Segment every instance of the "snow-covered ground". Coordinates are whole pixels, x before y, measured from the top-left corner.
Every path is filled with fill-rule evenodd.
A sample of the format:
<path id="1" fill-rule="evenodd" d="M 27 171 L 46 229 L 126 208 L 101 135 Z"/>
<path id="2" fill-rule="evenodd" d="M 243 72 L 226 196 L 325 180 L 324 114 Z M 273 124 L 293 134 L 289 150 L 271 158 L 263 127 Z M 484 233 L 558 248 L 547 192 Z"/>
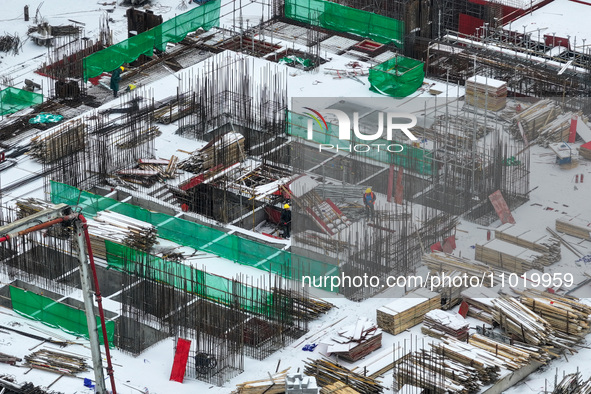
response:
<path id="1" fill-rule="evenodd" d="M 268 372 L 274 372 L 279 361 L 280 369 L 291 367 L 292 371 L 303 368 L 303 360 L 320 356 L 320 348 L 311 353 L 300 350 L 305 343 L 314 343 L 344 327 L 354 324 L 358 317 L 376 318 L 376 309 L 403 295 L 403 289 L 393 288 L 374 298 L 358 303 L 318 290 L 313 293 L 334 303 L 336 307 L 323 317 L 310 323 L 310 332 L 304 337 L 262 361 L 246 359 L 244 372 L 219 388 L 190 378 L 182 384 L 169 381 L 173 357 L 172 338 L 162 341 L 135 358 L 113 349 L 112 356 L 119 393 L 136 393 L 148 388 L 150 393 L 167 394 L 211 393 L 228 394 L 239 382 L 265 378 Z M 591 219 L 591 210 L 588 200 L 591 195 L 591 162 L 577 158 L 571 167 L 558 167 L 549 149 L 533 146 L 531 150 L 531 186 L 530 201 L 512 213 L 517 223 L 536 229 L 554 228 L 554 220 L 564 214 L 579 215 Z M 111 1 L 50 0 L 29 2 L 31 19 L 41 3 L 40 14 L 52 24 L 68 24 L 70 19 L 83 23 L 85 35 L 91 38 L 99 32 L 99 17 L 106 13 L 111 20 L 115 43 L 127 37 L 125 7 L 103 4 Z M 323 73 L 324 68 L 344 68 L 351 58 L 328 53 L 330 61 L 321 67 L 321 71 L 308 73 L 281 65 L 272 66 L 287 75 L 289 97 L 381 97 L 368 89 L 367 77 L 359 77 L 365 84 L 353 79 L 337 79 Z M 585 38 L 589 31 L 576 26 L 583 26 L 591 7 L 566 0 L 556 0 L 549 5 L 532 13 L 531 18 L 542 13 L 548 17 L 528 20 L 530 14 L 518 20 L 529 31 L 548 26 L 545 32 Z M 47 49 L 26 40 L 19 55 L 0 53 L 0 82 L 10 80 L 13 85 L 21 88 L 26 77 L 40 83 L 46 88 L 50 81 L 33 73 L 46 59 Z M 522 384 L 508 391 L 512 393 L 539 392 L 544 389 L 544 380 L 553 385 L 555 368 L 572 372 L 579 366 L 584 367 L 586 357 L 591 355 L 591 349 L 583 348 L 578 354 L 553 362 L 549 368 L 533 374 Z M 222 27 L 234 28 L 233 17 L 241 14 L 244 22 L 251 25 L 258 23 L 260 16 L 268 13 L 268 8 L 259 2 L 245 0 L 241 2 L 225 0 L 222 9 Z M 156 157 L 169 158 L 173 153 L 183 159 L 178 147 L 190 152 L 202 145 L 175 135 L 176 125 L 162 126 L 156 150 Z M 17 33 L 24 40 L 29 23 L 23 21 L 23 5 L 12 1 L 0 0 L 2 30 L 12 34 Z M 461 222 L 458 227 L 456 255 L 474 258 L 474 244 L 486 239 L 487 229 L 468 222 Z M 12 327 L 39 335 L 39 329 L 55 338 L 63 337 L 73 341 L 74 337 L 19 316 L 4 308 L 0 313 L 0 325 Z M 157 100 L 175 94 L 179 76 L 190 75 L 208 66 L 206 61 L 142 87 L 151 91 Z M 0 352 L 22 357 L 40 342 L 0 329 Z M 48 386 L 58 377 L 54 374 L 37 370 L 24 374 L 28 369 L 0 364 L 0 372 L 15 375 L 18 381 L 29 381 Z M 253 277 L 260 273 L 255 269 L 212 257 L 207 262 L 207 271 L 230 277 L 243 273 Z M 40 164 L 24 156 L 15 167 L 1 174 L 0 185 L 7 185 L 41 169 Z M 573 253 L 563 248 L 561 262 L 550 268 L 551 272 L 573 272 L 579 280 L 588 274 L 586 266 L 577 263 Z M 75 378 L 63 377 L 52 385 L 51 389 L 67 393 L 92 393 L 84 388 L 82 378 L 95 378 L 90 371 Z M 44 198 L 41 179 L 16 189 L 1 198 L 4 203 L 12 203 L 16 198 L 24 195 Z M 415 340 L 423 337 L 418 326 L 398 336 L 383 333 L 383 350 L 398 348 L 403 340 Z M 179 0 L 152 1 L 151 10 L 167 19 L 182 12 Z M 437 81 L 425 80 L 431 88 L 442 92 L 440 97 L 455 97 L 463 95 L 463 88 Z M 418 97 L 431 97 L 427 90 L 422 90 L 398 102 L 412 107 Z M 67 346 L 66 351 L 90 357 L 90 351 L 87 344 Z M 570 238 L 584 254 L 591 254 L 591 242 Z M 257 70 L 267 66 L 265 60 L 250 58 Z M 392 387 L 392 373 L 387 373 L 383 380 L 384 387 Z M 111 100 L 99 109 L 104 109 L 120 104 L 121 100 Z M 575 183 L 576 174 L 585 174 L 585 183 Z M 225 52 L 216 56 L 245 57 L 239 54 Z M 233 11 L 239 3 L 245 7 L 240 14 Z M 591 374 L 588 366 L 583 372 L 585 378 Z M 496 221 L 488 228 L 493 229 L 501 223 Z M 231 231 L 245 231 L 231 226 Z M 9 278 L 0 278 L 4 284 Z M 327 329 L 334 321 L 339 323 Z M 423 109 L 420 103 L 415 110 Z M 363 63 L 365 69 L 371 64 Z"/>

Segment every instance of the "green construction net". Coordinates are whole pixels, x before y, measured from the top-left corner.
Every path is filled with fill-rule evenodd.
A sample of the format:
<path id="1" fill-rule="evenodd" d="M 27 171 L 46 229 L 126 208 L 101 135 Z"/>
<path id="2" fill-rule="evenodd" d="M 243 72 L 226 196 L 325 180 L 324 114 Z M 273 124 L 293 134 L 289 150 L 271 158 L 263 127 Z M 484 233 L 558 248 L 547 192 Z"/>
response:
<path id="1" fill-rule="evenodd" d="M 104 72 L 110 72 L 123 64 L 134 61 L 141 55 L 152 56 L 153 48 L 164 51 L 168 42 L 176 43 L 184 39 L 187 34 L 200 28 L 207 30 L 219 24 L 221 0 L 213 0 L 169 20 L 148 31 L 142 33 L 90 55 L 84 59 L 84 80 L 101 75 Z"/>
<path id="2" fill-rule="evenodd" d="M 10 286 L 10 294 L 13 310 L 19 314 L 28 318 L 39 321 L 53 328 L 59 328 L 65 332 L 77 336 L 89 338 L 87 321 L 85 311 L 58 302 L 50 298 L 27 291 L 16 287 Z M 114 321 L 107 321 L 106 326 L 109 343 L 109 347 L 114 347 L 114 333 L 115 325 Z M 103 343 L 102 329 L 100 318 L 96 316 L 100 342 Z"/>
<path id="3" fill-rule="evenodd" d="M 335 31 L 352 33 L 375 41 L 383 44 L 392 43 L 401 48 L 403 46 L 404 22 L 402 21 L 361 10 L 322 0 L 285 0 L 285 17 L 309 24 L 320 26 L 327 29 Z"/>
<path id="4" fill-rule="evenodd" d="M 424 76 L 423 63 L 417 60 L 400 56 L 396 56 L 369 69 L 369 74 L 368 79 L 371 85 L 370 90 L 385 95 L 395 97 L 405 97 L 415 92 L 423 84 Z"/>
<path id="5" fill-rule="evenodd" d="M 204 298 L 220 303 L 231 302 L 244 310 L 267 315 L 271 310 L 273 293 L 256 287 L 246 285 L 228 278 L 208 273 L 182 263 L 167 261 L 159 257 L 135 250 L 126 246 L 108 241 L 106 241 L 107 261 L 109 267 L 170 285 L 178 289 L 190 292 Z"/>
<path id="6" fill-rule="evenodd" d="M 31 92 L 13 87 L 9 87 L 0 91 L 0 116 L 7 115 L 43 102 L 43 95 L 38 93 Z"/>
<path id="7" fill-rule="evenodd" d="M 107 209 L 143 221 L 150 223 L 157 228 L 159 237 L 175 242 L 183 246 L 188 246 L 200 251 L 204 251 L 240 264 L 250 266 L 288 278 L 299 280 L 302 275 L 320 276 L 329 275 L 340 275 L 338 267 L 320 261 L 305 259 L 305 263 L 299 260 L 294 264 L 291 253 L 259 242 L 228 233 L 200 224 L 161 213 L 153 212 L 131 204 L 119 202 L 113 199 L 96 195 L 65 184 L 51 181 L 51 201 L 56 204 L 63 203 L 81 208 L 84 214 L 93 217 L 98 212 Z"/>
<path id="8" fill-rule="evenodd" d="M 397 153 L 389 152 L 384 148 L 379 149 L 371 149 L 366 152 L 362 151 L 355 152 L 355 156 L 364 157 L 384 163 L 397 165 L 420 174 L 431 175 L 433 170 L 433 153 L 426 149 L 395 141 L 390 141 L 383 139 L 377 139 L 371 142 L 371 145 L 378 145 L 387 146 L 393 144 L 399 144 L 403 146 L 403 150 Z M 351 141 L 340 140 L 339 135 L 338 126 L 331 123 L 327 123 L 329 129 L 321 128 L 316 122 L 312 122 L 313 132 L 312 138 L 317 143 L 331 145 L 340 150 L 349 153 L 351 145 L 360 144 L 366 144 L 367 141 L 357 140 L 353 132 Z M 292 136 L 307 139 L 308 124 L 309 116 L 296 113 L 290 111 L 288 114 L 288 134 Z"/>

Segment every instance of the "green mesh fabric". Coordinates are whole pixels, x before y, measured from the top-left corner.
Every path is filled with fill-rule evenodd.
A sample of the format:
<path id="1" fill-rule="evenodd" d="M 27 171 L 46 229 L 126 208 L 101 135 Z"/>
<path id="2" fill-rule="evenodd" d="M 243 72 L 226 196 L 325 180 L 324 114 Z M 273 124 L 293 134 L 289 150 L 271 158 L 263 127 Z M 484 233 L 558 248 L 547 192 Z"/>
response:
<path id="1" fill-rule="evenodd" d="M 10 286 L 10 294 L 13 310 L 19 314 L 28 318 L 39 321 L 53 328 L 59 328 L 63 331 L 73 335 L 89 338 L 87 321 L 85 311 L 60 303 L 50 298 L 39 295 L 16 287 Z M 114 335 L 115 323 L 112 321 L 107 321 L 106 326 L 109 343 L 109 347 L 114 347 Z M 103 343 L 103 339 L 100 318 L 96 316 L 100 342 Z"/>
<path id="2" fill-rule="evenodd" d="M 188 246 L 201 251 L 205 251 L 240 264 L 250 266 L 288 278 L 299 280 L 302 275 L 325 275 L 329 272 L 333 275 L 340 275 L 338 267 L 324 262 L 306 259 L 306 264 L 300 264 L 292 268 L 292 253 L 255 241 L 231 234 L 203 225 L 161 213 L 152 212 L 143 208 L 86 192 L 65 184 L 51 181 L 51 201 L 56 204 L 63 203 L 81 208 L 84 215 L 93 216 L 99 211 L 106 209 L 150 223 L 157 228 L 159 237 L 175 242 L 183 246 Z M 116 257 L 111 257 L 111 261 L 114 266 L 118 265 L 124 268 L 123 254 L 113 253 L 121 260 L 112 260 Z"/>
<path id="3" fill-rule="evenodd" d="M 135 60 L 141 55 L 152 56 L 153 48 L 164 51 L 168 42 L 176 43 L 184 39 L 187 34 L 200 28 L 208 30 L 219 24 L 221 0 L 213 0 L 175 17 L 148 31 L 139 34 L 121 42 L 90 55 L 84 59 L 84 81 L 100 75 L 104 72 L 110 72 L 125 63 L 129 63 Z"/>
<path id="4" fill-rule="evenodd" d="M 0 116 L 7 115 L 43 102 L 43 95 L 38 93 L 31 92 L 13 87 L 9 87 L 0 91 Z"/>
<path id="5" fill-rule="evenodd" d="M 390 152 L 384 149 L 373 149 L 366 152 L 355 152 L 356 156 L 364 157 L 384 163 L 397 165 L 420 174 L 431 175 L 433 170 L 433 155 L 431 151 L 396 141 L 390 141 L 383 139 L 376 139 L 372 144 L 379 144 L 388 145 L 395 143 L 402 145 L 405 148 L 400 152 L 396 153 Z M 327 122 L 328 130 L 320 127 L 316 122 L 312 122 L 313 132 L 313 139 L 316 143 L 323 144 L 329 144 L 335 146 L 340 146 L 341 150 L 346 151 L 351 144 L 365 144 L 367 141 L 356 140 L 354 134 L 351 141 L 344 141 L 339 139 L 339 135 L 338 126 Z M 307 131 L 309 116 L 292 112 L 288 112 L 288 134 L 292 136 L 307 139 Z"/>
<path id="6" fill-rule="evenodd" d="M 382 94 L 394 97 L 405 97 L 415 92 L 423 84 L 424 76 L 423 63 L 417 60 L 400 56 L 396 56 L 369 69 L 369 74 L 368 79 L 371 85 L 370 90 Z"/>
<path id="7" fill-rule="evenodd" d="M 302 22 L 318 26 L 335 31 L 352 33 L 375 41 L 383 44 L 392 43 L 401 48 L 403 47 L 404 22 L 402 21 L 361 10 L 322 0 L 285 0 L 285 17 Z"/>

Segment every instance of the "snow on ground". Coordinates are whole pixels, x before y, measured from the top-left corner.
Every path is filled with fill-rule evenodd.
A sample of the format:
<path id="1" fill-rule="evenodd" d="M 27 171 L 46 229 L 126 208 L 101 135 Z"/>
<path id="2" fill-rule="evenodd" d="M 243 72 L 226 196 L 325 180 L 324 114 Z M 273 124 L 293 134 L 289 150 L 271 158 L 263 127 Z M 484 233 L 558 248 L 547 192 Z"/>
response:
<path id="1" fill-rule="evenodd" d="M 355 323 L 358 317 L 375 318 L 376 309 L 403 295 L 404 289 L 391 288 L 374 298 L 358 303 L 318 290 L 312 292 L 334 303 L 336 307 L 323 317 L 310 323 L 308 334 L 262 361 L 246 359 L 244 372 L 220 388 L 188 378 L 183 384 L 168 382 L 173 358 L 173 344 L 171 338 L 160 342 L 137 357 L 132 357 L 117 350 L 112 351 L 119 393 L 135 393 L 147 387 L 152 394 L 209 392 L 228 394 L 238 382 L 266 377 L 266 372 L 274 372 L 280 360 L 280 369 L 290 366 L 292 371 L 303 368 L 303 359 L 319 357 L 318 349 L 313 353 L 301 351 L 304 344 L 315 342 L 341 328 Z M 591 218 L 591 210 L 587 201 L 591 191 L 591 161 L 577 160 L 570 168 L 556 166 L 553 155 L 547 148 L 531 147 L 531 200 L 513 212 L 516 222 L 530 228 L 543 229 L 554 226 L 554 220 L 564 214 Z M 367 77 L 358 77 L 365 85 L 353 79 L 336 79 L 323 73 L 326 68 L 343 68 L 352 58 L 328 54 L 330 61 L 320 67 L 320 71 L 308 73 L 281 65 L 271 65 L 274 69 L 287 73 L 289 97 L 382 97 L 369 91 Z M 51 24 L 68 24 L 70 19 L 85 23 L 85 35 L 91 37 L 97 34 L 100 14 L 112 18 L 115 43 L 126 37 L 125 7 L 100 5 L 103 1 L 54 0 L 43 3 L 39 11 Z M 552 25 L 542 33 L 585 38 L 589 31 L 580 27 L 587 18 L 590 7 L 566 0 L 556 1 L 512 23 L 513 30 L 517 24 L 526 25 L 527 32 Z M 46 90 L 49 82 L 33 73 L 46 59 L 47 50 L 27 40 L 23 45 L 23 52 L 16 56 L 0 53 L 0 77 L 10 76 L 17 87 L 21 86 L 25 78 L 42 81 Z M 572 372 L 591 355 L 591 349 L 582 349 L 578 354 L 565 359 L 553 362 L 551 368 L 532 375 L 521 385 L 507 392 L 538 392 L 544 388 L 544 379 L 554 382 L 554 367 Z M 486 231 L 500 225 L 498 221 L 487 228 L 468 222 L 461 222 L 456 233 L 458 249 L 453 253 L 473 259 L 475 243 L 486 239 Z M 176 149 L 191 151 L 203 146 L 173 134 L 177 125 L 161 126 L 163 134 L 158 141 L 156 157 L 167 158 L 174 154 L 183 159 L 186 155 Z M 0 0 L 4 12 L 0 20 L 3 30 L 24 37 L 29 23 L 22 22 L 22 7 L 6 0 Z M 55 336 L 76 340 L 72 336 L 19 316 L 4 308 L 0 313 L 0 325 L 10 326 L 38 334 L 31 326 Z M 38 342 L 0 329 L 0 352 L 21 356 L 27 355 Z M 208 271 L 230 277 L 240 273 L 256 276 L 265 275 L 257 270 L 208 256 Z M 34 370 L 24 376 L 26 369 L 0 364 L 0 373 L 14 374 L 19 381 L 31 380 L 38 384 L 50 385 L 58 376 L 47 372 Z M 1 174 L 0 185 L 8 185 L 42 167 L 26 156 L 20 159 L 16 167 Z M 52 389 L 66 393 L 91 393 L 82 386 L 82 377 L 94 378 L 91 372 L 75 378 L 65 377 L 53 384 Z M 175 93 L 178 79 L 170 75 L 144 88 L 152 91 L 157 100 Z M 550 269 L 556 272 L 576 271 L 579 281 L 588 268 L 576 265 L 574 254 L 563 247 L 561 262 Z M 15 189 L 3 198 L 3 202 L 13 202 L 16 196 L 27 195 L 43 198 L 42 179 Z M 261 14 L 268 14 L 268 9 L 258 2 L 250 2 L 241 13 L 244 27 L 258 23 Z M 395 337 L 384 332 L 383 349 L 398 347 L 403 340 L 422 338 L 419 326 Z M 178 0 L 153 1 L 152 10 L 167 19 L 181 12 Z M 443 92 L 440 97 L 454 97 L 463 94 L 463 89 L 438 81 L 424 80 L 431 88 Z M 238 2 L 224 1 L 222 9 L 222 26 L 233 29 L 233 16 L 241 16 L 234 8 Z M 72 345 L 63 350 L 90 357 L 90 352 L 87 346 Z M 431 97 L 426 89 L 396 103 L 412 105 L 416 97 Z M 207 66 L 207 61 L 182 71 L 176 75 L 189 75 Z M 591 243 L 577 240 L 579 249 L 591 255 Z M 30 1 L 31 18 L 42 1 Z M 251 58 L 257 69 L 268 65 L 264 60 Z M 107 102 L 101 109 L 121 104 L 124 98 Z M 575 183 L 575 174 L 585 174 L 586 183 Z M 393 383 L 389 372 L 382 381 L 387 388 Z M 217 56 L 245 57 L 225 52 Z M 580 291 L 591 296 L 591 286 Z M 246 231 L 231 226 L 230 231 Z M 585 370 L 583 376 L 587 377 L 591 371 Z M 248 233 L 252 236 L 263 237 L 253 232 Z M 372 65 L 364 62 L 365 69 Z M 163 245 L 174 247 L 171 242 Z M 325 328 L 336 322 L 335 327 Z"/>

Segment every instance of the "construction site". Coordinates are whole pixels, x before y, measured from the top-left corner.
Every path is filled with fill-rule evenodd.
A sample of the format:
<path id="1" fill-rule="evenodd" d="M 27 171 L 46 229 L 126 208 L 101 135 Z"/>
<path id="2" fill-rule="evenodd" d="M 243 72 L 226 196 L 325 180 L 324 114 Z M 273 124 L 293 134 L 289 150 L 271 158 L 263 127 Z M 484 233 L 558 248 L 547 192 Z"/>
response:
<path id="1" fill-rule="evenodd" d="M 591 371 L 587 366 L 591 328 L 591 213 L 587 205 L 591 172 L 591 55 L 585 18 L 591 5 L 579 0 L 434 0 L 303 0 L 120 0 L 82 7 L 76 0 L 65 0 L 57 6 L 36 1 L 8 12 L 0 42 L 0 393 L 216 393 L 248 394 L 591 393 Z"/>

